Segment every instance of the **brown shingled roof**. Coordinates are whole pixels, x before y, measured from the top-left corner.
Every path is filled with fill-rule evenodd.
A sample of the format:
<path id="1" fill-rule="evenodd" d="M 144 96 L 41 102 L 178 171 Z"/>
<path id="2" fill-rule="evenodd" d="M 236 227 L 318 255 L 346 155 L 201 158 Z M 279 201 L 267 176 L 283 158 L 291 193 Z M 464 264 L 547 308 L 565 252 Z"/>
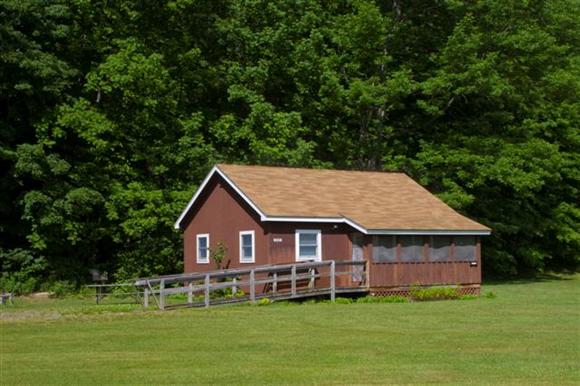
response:
<path id="1" fill-rule="evenodd" d="M 278 217 L 327 217 L 346 218 L 369 230 L 413 230 L 490 231 L 486 227 L 456 212 L 404 173 L 347 171 L 277 167 L 249 166 L 219 164 L 218 169 L 228 177 L 234 185 L 267 216 Z"/>

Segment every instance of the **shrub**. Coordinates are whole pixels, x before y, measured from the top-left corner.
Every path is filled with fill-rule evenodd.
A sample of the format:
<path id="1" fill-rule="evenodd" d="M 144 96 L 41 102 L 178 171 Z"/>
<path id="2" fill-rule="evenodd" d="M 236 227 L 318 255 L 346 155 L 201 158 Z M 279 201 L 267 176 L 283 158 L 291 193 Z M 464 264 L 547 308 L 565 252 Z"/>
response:
<path id="1" fill-rule="evenodd" d="M 18 274 L 5 275 L 0 278 L 0 290 L 3 290 L 7 292 L 13 292 L 17 295 L 24 295 L 29 294 L 35 291 L 38 286 L 38 281 L 36 278 L 30 277 L 27 278 L 17 273 Z"/>
<path id="2" fill-rule="evenodd" d="M 354 301 L 350 298 L 338 297 L 335 299 L 335 303 L 340 304 L 352 304 L 353 302 Z"/>
<path id="3" fill-rule="evenodd" d="M 265 297 L 260 299 L 256 302 L 256 305 L 261 306 L 268 305 L 272 303 L 272 302 L 269 298 Z"/>
<path id="4" fill-rule="evenodd" d="M 366 296 L 358 299 L 357 298 L 357 303 L 405 303 L 409 302 L 409 298 L 402 296 Z"/>
<path id="5" fill-rule="evenodd" d="M 484 297 L 488 299 L 492 299 L 496 298 L 496 294 L 494 292 L 490 291 L 489 291 L 484 294 Z"/>
<path id="6" fill-rule="evenodd" d="M 457 288 L 447 287 L 435 287 L 425 288 L 413 287 L 410 292 L 411 298 L 416 301 L 438 300 L 451 299 L 455 299 L 459 298 L 459 292 Z"/>
<path id="7" fill-rule="evenodd" d="M 75 285 L 72 283 L 68 281 L 56 281 L 51 285 L 50 289 L 50 292 L 52 292 L 51 296 L 59 298 L 61 298 L 74 293 L 76 289 Z"/>
<path id="8" fill-rule="evenodd" d="M 216 248 L 210 250 L 210 256 L 216 265 L 216 269 L 221 270 L 222 268 L 221 266 L 223 261 L 227 254 L 227 248 L 223 242 L 219 241 L 217 244 Z"/>

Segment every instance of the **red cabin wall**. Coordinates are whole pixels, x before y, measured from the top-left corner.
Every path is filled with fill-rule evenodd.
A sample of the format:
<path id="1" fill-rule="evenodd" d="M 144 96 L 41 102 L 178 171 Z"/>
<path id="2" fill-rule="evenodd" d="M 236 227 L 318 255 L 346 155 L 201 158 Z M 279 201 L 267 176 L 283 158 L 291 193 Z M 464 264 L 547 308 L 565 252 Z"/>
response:
<path id="1" fill-rule="evenodd" d="M 197 247 L 196 234 L 209 234 L 209 249 L 215 248 L 218 242 L 222 242 L 228 249 L 221 268 L 233 268 L 253 265 L 239 262 L 239 231 L 255 230 L 255 265 L 262 265 L 272 263 L 269 258 L 267 237 L 258 216 L 237 194 L 228 184 L 216 176 L 206 186 L 205 193 L 196 204 L 189 216 L 183 233 L 184 251 L 184 272 L 203 272 L 217 269 L 211 258 L 209 264 L 200 264 L 196 263 Z"/>
<path id="2" fill-rule="evenodd" d="M 295 262 L 295 231 L 300 229 L 312 229 L 321 230 L 322 252 L 322 260 L 347 260 L 351 258 L 351 246 L 349 237 L 350 227 L 343 224 L 313 223 L 286 223 L 270 222 L 265 224 L 265 228 L 268 234 L 269 244 L 269 252 L 273 260 L 277 263 L 288 263 Z"/>

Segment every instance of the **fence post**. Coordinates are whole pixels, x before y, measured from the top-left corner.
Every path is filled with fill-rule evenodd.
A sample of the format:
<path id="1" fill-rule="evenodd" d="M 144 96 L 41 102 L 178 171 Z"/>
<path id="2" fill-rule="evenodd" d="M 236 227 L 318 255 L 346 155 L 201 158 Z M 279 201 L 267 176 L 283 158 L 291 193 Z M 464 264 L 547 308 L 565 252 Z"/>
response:
<path id="1" fill-rule="evenodd" d="M 143 306 L 144 308 L 148 308 L 149 304 L 149 288 L 146 287 L 144 290 L 143 297 Z"/>
<path id="2" fill-rule="evenodd" d="M 233 278 L 232 295 L 236 295 L 237 293 L 237 278 L 235 277 Z"/>
<path id="3" fill-rule="evenodd" d="M 294 264 L 291 269 L 291 290 L 292 296 L 296 296 L 297 292 L 296 287 L 296 265 Z"/>
<path id="4" fill-rule="evenodd" d="M 255 272 L 253 268 L 250 272 L 250 301 L 253 303 L 255 303 Z"/>
<path id="5" fill-rule="evenodd" d="M 336 287 L 335 278 L 335 261 L 331 259 L 330 272 L 330 281 L 331 291 L 330 295 L 331 297 L 330 299 L 333 303 L 335 300 Z"/>
<path id="6" fill-rule="evenodd" d="M 159 308 L 162 310 L 166 309 L 165 308 L 165 281 L 163 278 L 160 282 L 159 297 Z"/>
<path id="7" fill-rule="evenodd" d="M 313 287 L 314 289 L 315 279 L 315 268 L 311 268 L 310 271 L 311 276 L 310 281 L 308 287 L 312 289 Z"/>
<path id="8" fill-rule="evenodd" d="M 278 280 L 278 276 L 277 272 L 274 272 L 273 275 L 273 293 L 276 294 L 278 289 L 278 283 L 277 278 Z"/>
<path id="9" fill-rule="evenodd" d="M 193 282 L 190 281 L 188 287 L 188 298 L 187 300 L 189 305 L 192 305 L 193 301 Z"/>
<path id="10" fill-rule="evenodd" d="M 366 285 L 367 289 L 370 289 L 370 259 L 368 259 L 366 260 L 365 269 L 365 277 Z"/>
<path id="11" fill-rule="evenodd" d="M 204 301 L 205 307 L 209 307 L 210 305 L 210 277 L 209 273 L 205 275 L 205 280 Z"/>

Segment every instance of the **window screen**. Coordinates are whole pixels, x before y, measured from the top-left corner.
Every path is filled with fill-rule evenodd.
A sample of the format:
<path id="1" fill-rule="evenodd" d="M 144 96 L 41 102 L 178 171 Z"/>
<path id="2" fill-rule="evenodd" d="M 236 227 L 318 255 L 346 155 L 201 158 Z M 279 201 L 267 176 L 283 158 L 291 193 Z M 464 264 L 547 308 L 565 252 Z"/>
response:
<path id="1" fill-rule="evenodd" d="M 396 261 L 396 245 L 394 236 L 375 236 L 373 239 L 373 262 L 392 262 Z"/>
<path id="2" fill-rule="evenodd" d="M 455 260 L 460 261 L 476 261 L 476 238 L 472 236 L 459 236 L 455 238 Z"/>
<path id="3" fill-rule="evenodd" d="M 423 256 L 423 248 L 424 244 L 422 236 L 401 236 L 399 238 L 401 246 L 401 261 L 408 262 L 421 261 Z"/>
<path id="4" fill-rule="evenodd" d="M 447 236 L 430 236 L 430 250 L 429 261 L 448 261 L 450 257 L 450 253 L 451 237 Z"/>
<path id="5" fill-rule="evenodd" d="M 306 258 L 311 257 L 316 257 L 317 241 L 317 235 L 310 233 L 302 233 L 299 235 L 300 239 L 300 257 Z"/>

